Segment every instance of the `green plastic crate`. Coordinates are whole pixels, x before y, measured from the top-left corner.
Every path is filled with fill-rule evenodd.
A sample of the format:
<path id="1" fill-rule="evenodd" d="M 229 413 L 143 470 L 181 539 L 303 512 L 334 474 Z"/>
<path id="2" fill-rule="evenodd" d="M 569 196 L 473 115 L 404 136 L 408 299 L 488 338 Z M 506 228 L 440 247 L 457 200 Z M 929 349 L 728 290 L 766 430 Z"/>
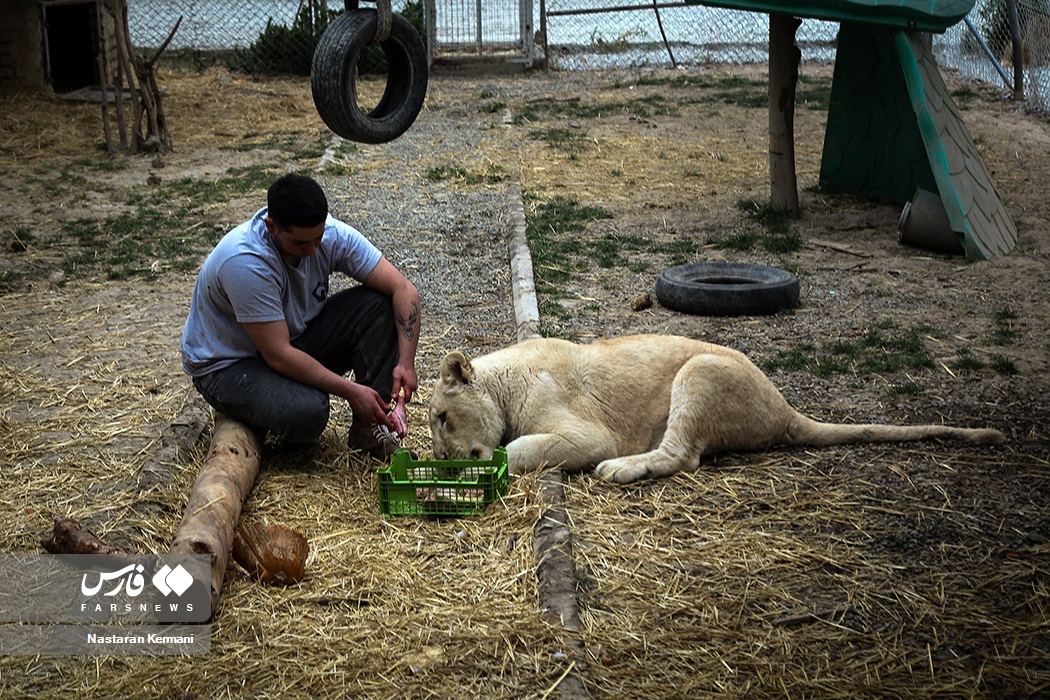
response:
<path id="1" fill-rule="evenodd" d="M 379 505 L 381 514 L 385 516 L 407 515 L 462 516 L 476 515 L 484 512 L 488 505 L 506 494 L 509 480 L 508 475 L 507 454 L 505 448 L 497 448 L 490 460 L 413 460 L 409 451 L 400 449 L 393 454 L 389 466 L 378 468 Z"/>

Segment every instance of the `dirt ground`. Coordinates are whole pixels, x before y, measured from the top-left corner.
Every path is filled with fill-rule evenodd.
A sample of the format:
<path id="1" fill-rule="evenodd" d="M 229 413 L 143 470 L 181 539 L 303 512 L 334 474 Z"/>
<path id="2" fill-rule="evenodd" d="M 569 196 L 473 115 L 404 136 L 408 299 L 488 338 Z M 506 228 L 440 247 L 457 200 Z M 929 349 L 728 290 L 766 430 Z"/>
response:
<path id="1" fill-rule="evenodd" d="M 999 428 L 1010 438 L 1001 448 L 971 448 L 946 443 L 788 450 L 716 457 L 693 474 L 620 488 L 583 476 L 570 479 L 566 494 L 583 628 L 555 629 L 537 610 L 530 532 L 543 515 L 531 480 L 516 481 L 505 508 L 453 529 L 346 516 L 373 503 L 374 473 L 327 466 L 346 463 L 337 434 L 327 435 L 317 454 L 271 468 L 247 512 L 298 525 L 318 544 L 305 586 L 287 592 L 256 586 L 241 572 L 231 572 L 211 657 L 202 661 L 0 659 L 0 696 L 76 696 L 94 688 L 158 697 L 232 695 L 415 697 L 547 697 L 575 674 L 591 697 L 1039 697 L 1050 693 L 1050 500 L 1047 373 L 1050 353 L 1050 125 L 987 88 L 952 83 L 965 119 L 1018 229 L 1019 244 L 1011 255 L 975 263 L 900 246 L 895 231 L 901 206 L 824 193 L 817 188 L 825 111 L 798 105 L 796 158 L 803 217 L 789 224 L 802 246 L 790 253 L 725 248 L 718 240 L 763 229 L 739 202 L 769 202 L 766 109 L 724 95 L 727 78 L 754 92 L 765 68 L 694 68 L 704 85 L 676 86 L 683 72 L 659 71 L 485 77 L 435 74 L 421 122 L 440 120 L 476 132 L 472 148 L 408 139 L 416 156 L 401 184 L 426 191 L 427 205 L 520 179 L 529 214 L 557 196 L 602 208 L 611 216 L 587 221 L 582 238 L 622 240 L 620 261 L 606 267 L 580 253 L 559 293 L 539 297 L 544 331 L 581 340 L 638 332 L 676 333 L 731 345 L 763 365 L 794 351 L 817 356 L 831 344 L 880 334 L 917 336 L 933 361 L 926 366 L 870 373 L 854 367 L 833 373 L 781 366 L 770 373 L 792 403 L 815 418 L 843 422 L 935 422 Z M 163 76 L 176 150 L 159 156 L 104 156 L 98 108 L 33 93 L 2 96 L 0 131 L 0 274 L 0 431 L 6 552 L 34 552 L 56 514 L 80 518 L 118 545 L 158 552 L 170 538 L 200 455 L 184 455 L 147 518 L 136 506 L 135 477 L 191 396 L 178 369 L 177 343 L 194 275 L 155 259 L 156 274 L 111 281 L 96 267 L 74 274 L 60 264 L 79 244 L 62 236 L 64 223 L 133 211 L 150 178 L 216 180 L 239 167 L 315 168 L 334 143 L 312 109 L 306 80 L 257 81 L 211 73 Z M 685 242 L 690 258 L 771 264 L 796 271 L 803 285 L 799 309 L 769 317 L 711 318 L 636 305 Z M 446 350 L 485 351 L 513 341 L 509 295 L 504 310 L 457 299 L 436 313 L 421 350 L 421 373 L 428 382 Z M 260 188 L 203 206 L 185 233 L 206 245 L 257 205 Z M 502 175 L 493 183 L 429 183 L 421 174 L 437 164 Z M 339 147 L 337 160 L 362 175 L 384 159 L 380 147 Z M 541 103 L 597 106 L 593 112 L 549 112 L 539 122 L 513 119 Z M 301 490 L 314 495 L 326 514 L 300 514 L 281 500 Z M 426 452 L 425 388 L 413 409 L 414 447 Z M 469 591 L 442 567 L 457 555 L 456 570 L 489 582 Z M 578 144 L 562 149 L 539 137 L 555 128 Z M 441 233 L 468 255 L 479 239 L 460 240 L 452 226 Z M 808 66 L 803 75 L 829 84 L 829 66 Z M 495 232 L 506 228 L 500 212 L 482 212 Z M 506 293 L 506 272 L 498 272 L 493 287 Z"/>

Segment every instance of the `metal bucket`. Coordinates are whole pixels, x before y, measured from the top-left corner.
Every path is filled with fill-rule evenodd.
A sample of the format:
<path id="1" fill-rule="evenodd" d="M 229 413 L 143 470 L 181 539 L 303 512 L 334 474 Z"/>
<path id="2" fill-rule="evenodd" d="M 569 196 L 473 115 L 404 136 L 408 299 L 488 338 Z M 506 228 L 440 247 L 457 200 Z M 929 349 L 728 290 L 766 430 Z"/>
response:
<path id="1" fill-rule="evenodd" d="M 952 230 L 945 208 L 938 194 L 919 188 L 911 201 L 906 203 L 898 221 L 899 243 L 922 248 L 934 252 L 952 255 L 964 255 L 965 251 L 962 242 L 962 235 Z"/>

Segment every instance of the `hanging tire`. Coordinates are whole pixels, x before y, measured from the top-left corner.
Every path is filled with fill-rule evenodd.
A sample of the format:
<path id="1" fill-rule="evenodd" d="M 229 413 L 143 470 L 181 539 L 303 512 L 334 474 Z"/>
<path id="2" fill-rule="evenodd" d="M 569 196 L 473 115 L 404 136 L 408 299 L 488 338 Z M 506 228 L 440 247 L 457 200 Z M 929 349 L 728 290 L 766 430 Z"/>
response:
<path id="1" fill-rule="evenodd" d="M 405 132 L 414 122 L 424 102 L 428 84 L 428 71 L 426 49 L 418 33 L 410 23 L 398 14 L 393 14 L 389 37 L 380 44 L 388 65 L 387 83 L 384 93 L 375 108 L 366 114 L 361 111 L 357 98 L 357 67 L 363 49 L 373 41 L 378 24 L 376 9 L 359 9 L 343 12 L 328 26 L 318 43 L 312 60 L 311 85 L 315 107 L 325 124 L 336 134 L 349 140 L 372 144 L 392 141 Z"/>
<path id="2" fill-rule="evenodd" d="M 758 265 L 718 262 L 683 265 L 667 269 L 659 275 L 656 284 L 656 295 L 662 305 L 670 309 L 694 314 L 716 316 L 730 316 L 771 314 L 797 305 L 801 284 L 796 276 L 781 269 Z"/>

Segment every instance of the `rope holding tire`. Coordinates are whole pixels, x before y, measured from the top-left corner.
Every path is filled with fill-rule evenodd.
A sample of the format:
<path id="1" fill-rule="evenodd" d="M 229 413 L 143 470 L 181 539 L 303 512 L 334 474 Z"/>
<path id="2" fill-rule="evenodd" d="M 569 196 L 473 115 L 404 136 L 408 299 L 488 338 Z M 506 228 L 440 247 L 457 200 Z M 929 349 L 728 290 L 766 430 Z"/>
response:
<path id="1" fill-rule="evenodd" d="M 425 99 L 428 81 L 428 60 L 422 39 L 414 27 L 400 15 L 391 12 L 391 0 L 376 0 L 377 9 L 356 9 L 356 0 L 346 0 L 347 10 L 330 23 L 315 49 L 311 72 L 311 85 L 315 106 L 324 123 L 336 134 L 349 140 L 374 144 L 392 141 L 408 129 L 418 115 Z M 363 50 L 373 42 L 378 43 L 386 58 L 388 74 L 385 90 L 378 104 L 366 115 L 360 108 L 357 97 L 358 64 Z"/>
<path id="2" fill-rule="evenodd" d="M 384 42 L 389 38 L 392 24 L 392 13 L 391 0 L 376 0 L 377 16 L 377 28 L 374 41 L 380 43 Z"/>

